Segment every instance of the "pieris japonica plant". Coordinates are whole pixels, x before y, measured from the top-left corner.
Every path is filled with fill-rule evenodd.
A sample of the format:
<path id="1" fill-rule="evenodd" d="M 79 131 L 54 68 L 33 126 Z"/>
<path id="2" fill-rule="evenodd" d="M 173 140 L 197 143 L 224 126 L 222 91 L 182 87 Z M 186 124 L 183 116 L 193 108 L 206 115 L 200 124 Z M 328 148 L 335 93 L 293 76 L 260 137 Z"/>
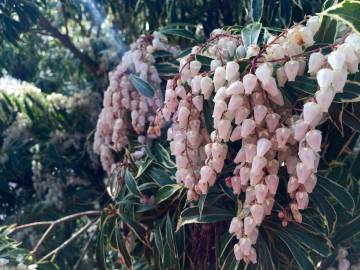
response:
<path id="1" fill-rule="evenodd" d="M 101 233 L 98 239 L 98 263 L 105 269 L 110 262 L 121 264 L 130 269 L 139 263 L 161 269 L 326 269 L 332 266 L 338 269 L 358 269 L 359 248 L 357 244 L 360 222 L 357 196 L 359 188 L 358 134 L 360 130 L 358 68 L 360 61 L 360 36 L 358 27 L 343 14 L 360 5 L 357 1 L 345 1 L 330 8 L 332 1 L 327 1 L 324 12 L 318 16 L 310 16 L 286 29 L 279 30 L 263 27 L 260 23 L 214 30 L 208 40 L 178 54 L 161 33 L 155 33 L 149 38 L 141 37 L 111 75 L 109 89 L 105 92 L 104 107 L 99 119 L 94 147 L 101 156 L 103 167 L 119 186 L 115 193 L 111 190 L 114 203 L 104 210 L 100 221 Z M 174 65 L 173 57 L 177 58 L 178 72 L 169 77 L 170 71 L 160 76 L 157 68 Z M 187 33 L 183 28 L 159 30 L 164 34 Z M 162 50 L 165 60 L 152 57 L 157 50 Z M 129 142 L 129 131 L 137 135 L 137 142 Z M 144 88 L 139 89 L 139 77 Z M 113 248 L 106 250 L 107 243 Z M 348 252 L 353 257 L 347 260 Z"/>

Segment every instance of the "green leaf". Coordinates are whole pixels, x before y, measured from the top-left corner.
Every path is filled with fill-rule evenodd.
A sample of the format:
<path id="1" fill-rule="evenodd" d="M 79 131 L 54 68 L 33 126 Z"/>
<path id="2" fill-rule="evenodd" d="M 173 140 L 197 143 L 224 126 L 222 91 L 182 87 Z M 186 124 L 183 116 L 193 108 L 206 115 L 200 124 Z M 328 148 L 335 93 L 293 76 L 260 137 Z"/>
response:
<path id="1" fill-rule="evenodd" d="M 325 217 L 326 223 L 328 230 L 329 233 L 333 232 L 334 229 L 337 221 L 337 215 L 332 205 L 323 194 L 316 189 L 315 189 L 311 195 L 310 198 L 314 203 L 314 205 L 322 216 Z"/>
<path id="2" fill-rule="evenodd" d="M 123 222 L 128 225 L 129 228 L 133 231 L 137 238 L 143 242 L 144 242 L 144 238 L 146 235 L 146 229 L 139 223 L 135 220 L 134 220 L 130 217 L 124 214 L 120 214 L 120 217 Z"/>
<path id="3" fill-rule="evenodd" d="M 213 112 L 214 104 L 211 100 L 205 100 L 204 103 L 204 111 L 205 125 L 209 133 L 210 134 L 214 129 L 212 113 Z"/>
<path id="4" fill-rule="evenodd" d="M 152 53 L 152 54 L 155 59 L 158 58 L 167 57 L 171 57 L 174 55 L 170 52 L 165 50 L 158 50 Z"/>
<path id="5" fill-rule="evenodd" d="M 334 244 L 337 245 L 341 244 L 341 243 L 351 239 L 355 239 L 359 234 L 360 236 L 360 216 L 357 216 L 352 220 L 347 223 L 343 226 L 337 230 L 332 240 L 333 240 Z"/>
<path id="6" fill-rule="evenodd" d="M 124 180 L 125 178 L 125 184 L 129 191 L 133 194 L 138 197 L 141 197 L 141 193 L 134 178 L 128 169 L 127 169 L 125 173 Z"/>
<path id="7" fill-rule="evenodd" d="M 166 241 L 172 252 L 175 257 L 177 257 L 176 245 L 175 244 L 174 232 L 172 222 L 169 215 L 168 214 L 166 218 L 165 229 Z"/>
<path id="8" fill-rule="evenodd" d="M 353 113 L 346 109 L 343 112 L 342 117 L 343 123 L 352 129 L 357 132 L 360 132 L 360 118 L 359 118 Z"/>
<path id="9" fill-rule="evenodd" d="M 130 78 L 133 85 L 138 92 L 144 96 L 149 97 L 153 97 L 155 93 L 155 90 L 153 86 L 146 81 L 142 79 L 136 75 L 132 73 Z"/>
<path id="10" fill-rule="evenodd" d="M 252 0 L 251 3 L 251 16 L 253 20 L 254 21 L 256 22 L 261 20 L 262 16 L 263 9 L 264 5 L 264 0 Z"/>
<path id="11" fill-rule="evenodd" d="M 326 43 L 333 44 L 335 40 L 337 31 L 337 21 L 327 16 L 321 16 L 321 23 L 318 32 L 315 34 L 314 39 L 317 43 Z M 323 5 L 323 11 L 331 7 L 338 2 L 336 1 L 338 0 L 326 0 L 324 4 Z"/>
<path id="12" fill-rule="evenodd" d="M 128 251 L 126 247 L 124 237 L 123 239 L 122 233 L 119 226 L 115 226 L 115 231 L 114 229 L 117 246 L 119 251 L 123 257 L 127 268 L 131 269 L 132 267 L 132 260 Z M 115 223 L 119 224 L 119 220 Z"/>
<path id="13" fill-rule="evenodd" d="M 257 43 L 260 33 L 262 26 L 262 24 L 258 22 L 256 22 L 246 26 L 246 27 L 242 29 L 241 34 L 242 38 L 245 48 L 252 44 L 257 44 Z"/>
<path id="14" fill-rule="evenodd" d="M 147 172 L 148 175 L 157 183 L 161 186 L 164 186 L 170 184 L 174 184 L 175 182 L 166 171 L 162 168 L 157 167 L 153 166 Z"/>
<path id="15" fill-rule="evenodd" d="M 259 253 L 258 265 L 260 265 L 262 270 L 271 270 L 276 269 L 274 263 L 272 259 L 272 256 L 267 242 L 262 233 L 259 234 L 258 245 L 258 255 Z"/>
<path id="16" fill-rule="evenodd" d="M 170 198 L 176 193 L 180 191 L 180 190 L 184 187 L 178 184 L 171 184 L 161 187 L 157 192 L 155 198 L 157 203 L 159 204 L 164 201 Z"/>
<path id="17" fill-rule="evenodd" d="M 196 56 L 196 61 L 197 59 L 200 63 L 201 61 L 202 66 L 210 66 L 212 60 L 214 60 L 213 58 L 203 55 L 199 54 L 197 55 Z"/>
<path id="18" fill-rule="evenodd" d="M 279 230 L 276 230 L 275 233 L 288 248 L 293 256 L 299 267 L 303 270 L 316 269 L 316 268 L 308 254 L 304 251 L 298 242 L 294 240 L 291 236 Z"/>
<path id="19" fill-rule="evenodd" d="M 328 16 L 335 19 L 335 20 L 339 20 L 350 26 L 353 30 L 359 33 L 360 33 L 360 16 L 359 18 L 360 10 L 360 1 L 350 0 L 344 0 L 338 4 L 328 8 L 320 14 L 322 14 Z"/>
<path id="20" fill-rule="evenodd" d="M 178 65 L 173 64 L 175 63 L 167 62 L 162 62 L 160 63 L 156 63 L 155 66 L 159 74 L 159 75 L 164 76 L 171 76 L 177 74 L 178 74 Z"/>
<path id="21" fill-rule="evenodd" d="M 237 270 L 238 268 L 239 263 L 236 259 L 233 251 L 232 251 L 230 252 L 229 252 L 221 268 L 221 270 Z"/>
<path id="22" fill-rule="evenodd" d="M 348 191 L 347 189 L 340 185 L 330 179 L 320 175 L 317 175 L 318 183 L 319 186 L 323 188 L 323 190 L 336 199 L 337 202 L 346 210 L 350 212 L 353 212 L 355 205 L 354 201 L 351 195 Z"/>
<path id="23" fill-rule="evenodd" d="M 279 3 L 279 16 L 283 26 L 288 27 L 291 22 L 292 14 L 293 12 L 292 1 L 288 0 L 280 0 Z"/>
<path id="24" fill-rule="evenodd" d="M 224 208 L 220 208 L 212 206 L 208 207 L 209 206 L 205 206 L 201 215 L 200 216 L 200 211 L 198 207 L 190 207 L 183 210 L 178 221 L 177 227 L 178 229 L 182 226 L 187 224 L 198 223 L 213 223 L 221 221 L 227 221 L 232 219 L 235 215 L 236 214 Z"/>
<path id="25" fill-rule="evenodd" d="M 160 224 L 157 224 L 154 229 L 154 238 L 155 244 L 157 248 L 159 253 L 163 260 L 164 252 L 164 248 L 162 234 L 160 226 Z"/>
<path id="26" fill-rule="evenodd" d="M 158 32 L 161 32 L 163 34 L 172 36 L 176 36 L 191 40 L 197 40 L 197 39 L 196 35 L 192 32 L 186 29 L 172 28 L 163 28 Z"/>
<path id="27" fill-rule="evenodd" d="M 177 57 L 178 58 L 182 58 L 190 54 L 191 54 L 192 50 L 192 47 L 185 49 L 182 51 L 180 53 Z"/>

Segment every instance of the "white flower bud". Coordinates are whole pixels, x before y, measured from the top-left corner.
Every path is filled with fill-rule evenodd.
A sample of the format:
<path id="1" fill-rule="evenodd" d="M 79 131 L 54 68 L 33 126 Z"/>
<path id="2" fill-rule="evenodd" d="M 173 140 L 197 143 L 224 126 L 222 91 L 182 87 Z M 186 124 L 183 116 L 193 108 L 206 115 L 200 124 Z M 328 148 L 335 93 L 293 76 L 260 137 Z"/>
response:
<path id="1" fill-rule="evenodd" d="M 298 73 L 300 65 L 298 61 L 294 61 L 293 60 L 286 62 L 284 67 L 286 75 L 287 75 L 288 81 L 295 81 L 295 79 Z"/>
<path id="2" fill-rule="evenodd" d="M 219 60 L 215 60 L 217 59 L 213 60 L 212 60 L 210 64 L 210 69 L 211 71 L 215 71 L 216 68 L 221 66 L 222 64 L 223 63 Z"/>
<path id="3" fill-rule="evenodd" d="M 201 63 L 199 61 L 195 60 L 193 61 L 191 61 L 190 64 L 190 68 L 191 76 L 194 76 L 198 74 L 201 68 Z"/>
<path id="4" fill-rule="evenodd" d="M 319 71 L 319 69 L 323 66 L 325 61 L 325 57 L 319 52 L 315 52 L 317 53 L 312 53 L 309 58 L 308 71 L 308 73 L 313 74 L 314 74 Z"/>
<path id="5" fill-rule="evenodd" d="M 225 84 L 226 78 L 226 71 L 224 67 L 220 66 L 216 68 L 215 71 L 213 79 L 214 86 L 216 91 Z"/>
<path id="6" fill-rule="evenodd" d="M 266 83 L 272 76 L 273 71 L 273 67 L 272 64 L 268 63 L 263 63 L 256 69 L 255 74 L 259 80 L 263 83 Z"/>
<path id="7" fill-rule="evenodd" d="M 331 52 L 328 56 L 328 61 L 330 65 L 334 70 L 338 69 L 342 69 L 344 67 L 346 56 L 342 51 L 338 50 Z"/>
<path id="8" fill-rule="evenodd" d="M 317 73 L 317 81 L 320 88 L 328 88 L 331 84 L 333 80 L 333 70 L 326 68 L 322 68 L 324 69 L 320 69 Z"/>
<path id="9" fill-rule="evenodd" d="M 240 74 L 239 73 L 239 64 L 233 61 L 226 63 L 226 75 L 225 77 L 228 82 L 230 82 L 234 81 L 238 79 Z"/>

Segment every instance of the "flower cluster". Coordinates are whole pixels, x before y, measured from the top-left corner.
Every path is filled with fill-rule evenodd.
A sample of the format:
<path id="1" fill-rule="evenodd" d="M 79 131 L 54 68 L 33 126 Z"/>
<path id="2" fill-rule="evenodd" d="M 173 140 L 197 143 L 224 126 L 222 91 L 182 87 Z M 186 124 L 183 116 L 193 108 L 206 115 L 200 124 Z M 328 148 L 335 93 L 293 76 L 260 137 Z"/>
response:
<path id="1" fill-rule="evenodd" d="M 120 63 L 113 72 L 110 73 L 109 78 L 110 83 L 104 95 L 103 107 L 98 120 L 93 148 L 96 153 L 100 155 L 102 166 L 110 176 L 116 165 L 113 155 L 113 151 L 121 151 L 129 142 L 129 130 L 135 131 L 139 143 L 143 144 L 152 136 L 146 137 L 147 126 L 155 120 L 156 110 L 161 106 L 160 91 L 159 92 L 161 80 L 154 65 L 155 59 L 152 54 L 158 50 L 166 50 L 176 55 L 177 49 L 169 45 L 165 36 L 155 31 L 151 36 L 142 36 L 134 43 L 130 46 L 130 50 L 124 54 Z M 150 83 L 156 89 L 155 96 L 151 98 L 141 95 L 134 87 L 131 80 L 131 73 L 137 73 L 141 79 Z M 144 155 L 144 151 L 139 151 L 136 156 Z"/>
<path id="2" fill-rule="evenodd" d="M 316 128 L 320 123 L 337 93 L 342 92 L 348 73 L 356 72 L 360 57 L 360 36 L 352 32 L 344 41 L 330 47 L 331 53 L 323 55 L 321 49 L 310 50 L 311 56 L 307 58 L 309 50 L 305 50 L 314 44 L 314 36 L 320 26 L 319 17 L 315 16 L 307 19 L 306 24 L 298 24 L 276 36 L 271 36 L 263 47 L 253 44 L 245 48 L 239 37 L 222 30 L 214 30 L 206 46 L 195 46 L 190 55 L 180 60 L 180 74 L 173 79 L 168 81 L 162 113 L 165 119 L 169 120 L 173 114 L 173 123 L 168 133 L 172 153 L 176 159 L 177 170 L 176 179 L 188 188 L 188 200 L 195 200 L 213 186 L 223 169 L 226 159 L 230 159 L 237 165 L 232 175 L 226 179 L 226 184 L 233 189 L 235 195 L 245 191 L 245 201 L 237 216 L 231 221 L 229 231 L 237 236 L 239 242 L 233 247 L 237 260 L 256 263 L 256 252 L 253 246 L 257 242 L 258 228 L 266 215 L 271 215 L 279 182 L 279 167 L 285 167 L 289 175 L 287 189 L 291 199 L 290 212 L 286 209 L 278 213 L 284 227 L 293 218 L 298 222 L 302 222 L 301 210 L 307 208 L 309 197 L 317 182 L 316 174 L 320 159 L 322 135 Z M 302 113 L 299 114 L 286 104 L 280 89 L 287 81 L 292 82 L 306 71 L 308 60 L 308 74 L 316 76 L 319 88 L 315 95 L 304 103 Z M 214 107 L 212 114 L 214 130 L 208 135 L 204 122 L 204 102 L 213 101 Z M 210 65 L 210 71 L 201 72 L 202 66 L 196 57 L 200 54 L 213 58 Z M 231 156 L 228 146 L 241 141 L 241 146 L 235 156 Z M 241 71 L 238 58 L 247 58 L 250 66 Z"/>

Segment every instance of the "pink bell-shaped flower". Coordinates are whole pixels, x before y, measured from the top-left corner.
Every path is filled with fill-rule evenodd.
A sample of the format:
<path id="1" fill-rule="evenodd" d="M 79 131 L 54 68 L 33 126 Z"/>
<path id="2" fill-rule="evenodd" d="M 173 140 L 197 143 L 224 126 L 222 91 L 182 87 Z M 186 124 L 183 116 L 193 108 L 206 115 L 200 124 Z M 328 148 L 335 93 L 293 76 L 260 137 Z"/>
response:
<path id="1" fill-rule="evenodd" d="M 201 178 L 195 188 L 197 192 L 204 195 L 205 194 L 207 194 L 208 190 L 208 182 L 206 180 L 202 179 Z"/>
<path id="2" fill-rule="evenodd" d="M 303 113 L 304 121 L 311 126 L 315 126 L 320 122 L 322 115 L 321 109 L 320 105 L 314 102 L 308 102 L 304 104 Z"/>
<path id="3" fill-rule="evenodd" d="M 280 92 L 277 86 L 275 78 L 271 77 L 264 83 L 262 83 L 262 88 L 272 96 L 276 96 Z"/>
<path id="4" fill-rule="evenodd" d="M 218 126 L 219 138 L 226 140 L 228 140 L 229 136 L 230 136 L 231 126 L 231 122 L 229 120 L 225 119 L 220 119 L 222 120 L 219 120 Z"/>
<path id="5" fill-rule="evenodd" d="M 303 163 L 301 162 L 299 162 L 296 166 L 296 171 L 298 179 L 298 181 L 300 184 L 304 184 L 312 172 L 312 170 Z"/>
<path id="6" fill-rule="evenodd" d="M 286 83 L 288 79 L 287 78 L 287 77 L 284 67 L 281 67 L 276 70 L 276 74 L 279 87 L 281 87 L 285 86 Z"/>
<path id="7" fill-rule="evenodd" d="M 250 256 L 249 254 L 248 258 L 252 264 L 256 264 L 257 262 L 257 257 L 256 250 L 252 247 L 250 251 Z"/>
<path id="8" fill-rule="evenodd" d="M 234 251 L 235 257 L 237 261 L 241 261 L 243 258 L 243 254 L 241 249 L 240 244 L 235 244 L 234 247 Z"/>
<path id="9" fill-rule="evenodd" d="M 316 185 L 317 181 L 317 176 L 316 178 L 315 174 L 311 174 L 310 176 L 305 182 L 304 186 L 307 193 L 312 193 Z"/>
<path id="10" fill-rule="evenodd" d="M 232 177 L 231 178 L 231 184 L 233 191 L 233 193 L 239 195 L 241 191 L 241 186 L 240 177 L 234 176 Z"/>
<path id="11" fill-rule="evenodd" d="M 226 72 L 226 71 L 224 67 L 220 66 L 216 68 L 214 74 L 213 81 L 215 89 L 215 91 L 216 91 L 225 84 L 226 78 L 225 80 Z"/>
<path id="12" fill-rule="evenodd" d="M 213 169 L 209 166 L 203 166 L 200 170 L 201 179 L 203 179 L 207 182 L 208 182 L 210 186 L 213 186 L 215 184 L 216 178 L 216 174 Z"/>
<path id="13" fill-rule="evenodd" d="M 197 61 L 198 60 L 194 60 L 190 62 L 190 72 L 192 77 L 193 77 L 198 74 L 201 68 L 201 62 Z"/>
<path id="14" fill-rule="evenodd" d="M 242 167 L 241 167 L 240 171 L 240 175 L 241 185 L 246 186 L 248 183 L 250 176 L 250 168 L 249 168 L 245 166 L 244 166 Z"/>
<path id="15" fill-rule="evenodd" d="M 271 212 L 275 202 L 274 198 L 270 197 L 266 198 L 266 199 L 264 203 L 265 211 L 265 215 L 271 215 Z"/>
<path id="16" fill-rule="evenodd" d="M 254 112 L 254 115 L 255 123 L 259 125 L 264 119 L 266 115 L 268 110 L 266 106 L 264 105 L 258 105 L 253 108 Z"/>
<path id="17" fill-rule="evenodd" d="M 273 67 L 272 64 L 268 63 L 263 63 L 258 66 L 255 72 L 256 77 L 263 83 L 266 83 L 272 76 L 273 71 Z"/>
<path id="18" fill-rule="evenodd" d="M 241 237 L 243 228 L 243 223 L 238 217 L 234 217 L 231 221 L 229 229 L 229 233 L 232 234 L 236 234 L 236 235 Z"/>
<path id="19" fill-rule="evenodd" d="M 234 163 L 239 164 L 241 162 L 245 162 L 246 160 L 246 158 L 245 147 L 242 147 L 238 152 L 234 160 Z"/>
<path id="20" fill-rule="evenodd" d="M 236 114 L 234 113 L 244 104 L 244 100 L 243 96 L 239 95 L 232 95 L 228 104 L 228 112 Z"/>
<path id="21" fill-rule="evenodd" d="M 261 204 L 263 203 L 268 193 L 268 187 L 266 185 L 262 184 L 257 184 L 255 187 L 255 194 L 257 202 Z"/>
<path id="22" fill-rule="evenodd" d="M 335 96 L 335 91 L 334 91 L 330 88 L 328 89 L 321 89 L 315 93 L 315 97 L 317 102 L 320 106 L 322 112 L 328 112 L 328 110 Z"/>
<path id="23" fill-rule="evenodd" d="M 231 82 L 238 79 L 240 74 L 239 73 L 239 64 L 233 61 L 231 61 L 226 64 L 226 75 L 225 77 L 228 82 Z"/>
<path id="24" fill-rule="evenodd" d="M 270 133 L 274 132 L 277 127 L 279 123 L 280 117 L 281 116 L 275 113 L 270 113 L 272 114 L 267 114 L 265 119 L 267 128 L 268 128 Z"/>
<path id="25" fill-rule="evenodd" d="M 302 162 L 303 163 L 310 169 L 314 169 L 315 161 L 315 155 L 312 149 L 310 148 L 304 147 L 300 149 L 298 153 L 299 157 Z"/>
<path id="26" fill-rule="evenodd" d="M 244 120 L 250 115 L 250 110 L 248 108 L 244 107 L 240 107 L 236 112 L 235 117 L 235 123 L 238 125 L 240 125 L 243 121 Z"/>
<path id="27" fill-rule="evenodd" d="M 263 105 L 265 103 L 264 98 L 264 97 L 263 93 L 256 91 L 251 94 L 251 102 L 252 106 Z"/>
<path id="28" fill-rule="evenodd" d="M 248 137 L 248 136 L 254 132 L 256 125 L 255 121 L 252 119 L 245 119 L 242 124 L 241 131 L 241 136 L 244 138 Z"/>
<path id="29" fill-rule="evenodd" d="M 332 85 L 336 93 L 342 93 L 346 83 L 347 79 L 348 73 L 346 69 L 340 69 L 338 70 L 334 70 L 333 73 L 333 78 Z"/>
<path id="30" fill-rule="evenodd" d="M 259 174 L 266 165 L 267 163 L 267 159 L 265 157 L 261 156 L 255 156 L 252 161 L 252 165 L 251 170 L 252 173 Z"/>
<path id="31" fill-rule="evenodd" d="M 248 163 L 252 163 L 253 160 L 256 155 L 256 145 L 254 144 L 247 144 L 244 146 L 245 150 L 246 162 Z"/>
<path id="32" fill-rule="evenodd" d="M 301 119 L 299 120 L 297 120 L 292 127 L 293 132 L 294 136 L 294 138 L 296 141 L 300 141 L 304 138 L 307 131 L 309 127 L 310 126 Z"/>
<path id="33" fill-rule="evenodd" d="M 218 174 L 222 171 L 224 164 L 224 160 L 212 160 L 211 163 L 211 165 Z M 212 186 L 211 184 L 210 186 Z"/>
<path id="34" fill-rule="evenodd" d="M 255 204 L 251 206 L 250 211 L 253 218 L 256 224 L 256 225 L 260 225 L 262 222 L 264 218 L 264 208 L 263 206 L 258 204 Z"/>
<path id="35" fill-rule="evenodd" d="M 288 128 L 278 128 L 276 131 L 276 136 L 278 147 L 279 148 L 284 148 L 290 137 L 291 133 L 290 129 Z"/>
<path id="36" fill-rule="evenodd" d="M 199 75 L 196 75 L 191 81 L 191 91 L 193 95 L 199 95 L 201 91 L 201 78 L 203 78 Z"/>
<path id="37" fill-rule="evenodd" d="M 283 106 L 284 104 L 284 99 L 282 94 L 279 89 L 277 89 L 277 93 L 276 94 L 272 96 L 270 94 L 269 98 L 272 102 L 279 106 Z"/>
<path id="38" fill-rule="evenodd" d="M 257 77 L 255 75 L 248 73 L 250 74 L 246 74 L 243 78 L 243 85 L 245 90 L 245 94 L 248 95 L 249 95 L 253 92 L 257 85 Z"/>
<path id="39" fill-rule="evenodd" d="M 324 64 L 325 63 L 325 59 L 324 55 L 319 52 L 314 52 L 316 53 L 312 53 L 309 58 L 308 71 L 311 74 L 316 74 Z"/>
<path id="40" fill-rule="evenodd" d="M 241 238 L 239 242 L 240 248 L 243 255 L 246 256 L 250 255 L 251 247 L 251 243 L 250 239 L 246 238 Z M 245 227 L 246 229 L 246 225 L 244 225 Z"/>
<path id="41" fill-rule="evenodd" d="M 288 194 L 289 193 L 292 193 L 297 190 L 300 185 L 297 178 L 292 176 L 292 178 L 291 176 L 288 182 L 287 189 Z"/>
<path id="42" fill-rule="evenodd" d="M 266 168 L 269 174 L 277 175 L 279 170 L 279 162 L 275 159 L 271 160 L 269 160 L 267 165 Z"/>
<path id="43" fill-rule="evenodd" d="M 225 101 L 221 100 L 220 100 L 216 102 L 215 103 L 213 113 L 213 117 L 216 119 L 221 119 L 221 118 L 223 114 L 227 109 L 227 105 Z"/>
<path id="44" fill-rule="evenodd" d="M 296 200 L 298 205 L 298 209 L 301 210 L 302 210 L 306 208 L 307 208 L 309 201 L 309 197 L 307 192 L 297 192 L 296 195 Z"/>
<path id="45" fill-rule="evenodd" d="M 279 177 L 276 175 L 267 175 L 265 178 L 265 182 L 268 187 L 269 191 L 270 194 L 275 195 L 278 187 L 279 181 Z"/>
<path id="46" fill-rule="evenodd" d="M 308 132 L 307 132 L 305 137 L 306 139 L 307 144 L 311 147 L 314 151 L 319 152 L 321 151 L 321 144 L 322 138 L 321 131 L 317 130 L 312 130 Z"/>
<path id="47" fill-rule="evenodd" d="M 297 166 L 298 161 L 297 157 L 292 155 L 289 155 L 286 159 L 286 165 L 288 174 L 290 174 L 290 175 L 295 173 L 296 169 L 296 164 Z"/>
<path id="48" fill-rule="evenodd" d="M 328 55 L 328 62 L 330 65 L 334 70 L 338 70 L 343 68 L 345 64 L 346 56 L 341 50 L 336 50 L 332 52 Z"/>
<path id="49" fill-rule="evenodd" d="M 196 109 L 200 112 L 203 110 L 203 97 L 199 95 L 198 95 L 194 97 L 193 97 L 192 101 Z"/>
<path id="50" fill-rule="evenodd" d="M 229 87 L 226 89 L 226 93 L 228 96 L 235 95 L 240 95 L 244 94 L 245 89 L 241 81 L 236 81 L 232 83 L 231 83 Z"/>
<path id="51" fill-rule="evenodd" d="M 254 188 L 251 186 L 246 189 L 245 198 L 245 204 L 249 204 L 253 202 L 256 199 L 255 192 Z"/>
<path id="52" fill-rule="evenodd" d="M 205 101 L 206 100 L 209 99 L 212 93 L 214 88 L 212 79 L 210 77 L 206 76 L 201 79 L 200 84 L 201 91 L 204 96 Z"/>
<path id="53" fill-rule="evenodd" d="M 252 231 L 256 228 L 256 224 L 254 220 L 251 216 L 247 216 L 244 220 L 244 231 L 245 235 L 247 235 L 251 234 Z"/>
<path id="54" fill-rule="evenodd" d="M 288 81 L 295 81 L 295 79 L 298 73 L 300 66 L 299 62 L 291 60 L 291 61 L 286 62 L 284 67 L 286 75 L 287 75 Z"/>
<path id="55" fill-rule="evenodd" d="M 224 160 L 226 158 L 227 152 L 228 149 L 226 144 L 221 144 L 223 143 L 214 142 L 216 143 L 212 143 L 212 149 L 211 147 L 212 153 L 211 151 L 213 159 L 220 159 Z"/>
<path id="56" fill-rule="evenodd" d="M 257 155 L 259 156 L 263 156 L 271 149 L 272 145 L 271 141 L 265 138 L 262 138 L 257 141 Z"/>
<path id="57" fill-rule="evenodd" d="M 263 179 L 264 173 L 263 171 L 258 172 L 250 171 L 250 184 L 251 186 L 255 186 Z"/>
<path id="58" fill-rule="evenodd" d="M 238 126 L 234 128 L 232 132 L 230 137 L 230 141 L 235 142 L 233 141 L 237 141 L 241 139 L 241 126 Z"/>
<path id="59" fill-rule="evenodd" d="M 259 230 L 256 228 L 251 232 L 252 233 L 247 236 L 250 240 L 252 244 L 256 244 L 259 233 Z"/>
<path id="60" fill-rule="evenodd" d="M 331 84 L 333 80 L 333 70 L 332 70 L 328 68 L 323 68 L 318 71 L 316 76 L 317 78 L 318 86 L 319 84 L 320 88 L 328 88 Z"/>

